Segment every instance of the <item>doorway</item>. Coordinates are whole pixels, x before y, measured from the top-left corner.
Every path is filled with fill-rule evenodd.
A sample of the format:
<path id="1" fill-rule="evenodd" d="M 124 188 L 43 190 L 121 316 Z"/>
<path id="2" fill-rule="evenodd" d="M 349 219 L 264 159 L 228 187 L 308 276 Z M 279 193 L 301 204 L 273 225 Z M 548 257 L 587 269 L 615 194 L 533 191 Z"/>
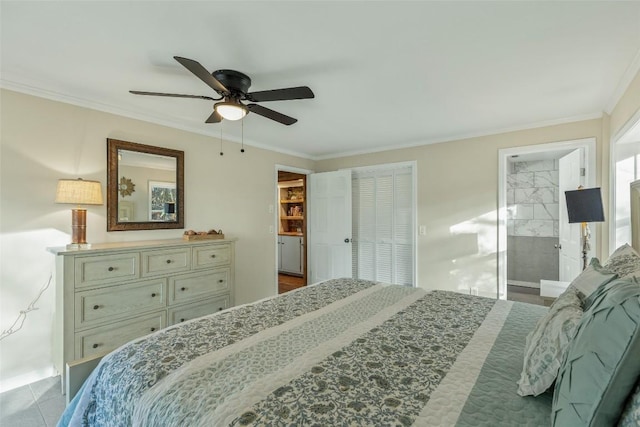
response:
<path id="1" fill-rule="evenodd" d="M 307 175 L 298 171 L 277 169 L 276 196 L 277 238 L 277 254 L 278 294 L 284 293 L 305 286 L 307 282 L 307 241 L 307 201 Z"/>
<path id="2" fill-rule="evenodd" d="M 498 271 L 497 298 L 508 299 L 508 288 L 513 299 L 540 304 L 540 280 L 567 281 L 567 275 L 573 275 L 575 271 L 561 255 L 570 253 L 574 248 L 563 247 L 562 242 L 579 240 L 579 228 L 569 224 L 563 218 L 565 214 L 564 190 L 578 188 L 572 180 L 579 174 L 580 183 L 588 187 L 595 185 L 595 138 L 528 146 L 499 150 L 498 239 Z M 578 165 L 566 161 L 579 159 Z"/>

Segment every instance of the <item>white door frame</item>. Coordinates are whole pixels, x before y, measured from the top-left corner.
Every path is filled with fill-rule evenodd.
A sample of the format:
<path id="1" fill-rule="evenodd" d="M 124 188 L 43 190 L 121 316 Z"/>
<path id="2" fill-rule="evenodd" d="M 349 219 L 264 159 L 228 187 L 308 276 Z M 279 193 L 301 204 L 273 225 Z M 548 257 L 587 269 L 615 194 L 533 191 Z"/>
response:
<path id="1" fill-rule="evenodd" d="M 596 185 L 596 138 L 588 138 L 532 145 L 501 149 L 498 151 L 499 163 L 497 208 L 498 212 L 497 261 L 497 286 L 496 295 L 498 299 L 506 299 L 507 295 L 506 289 L 507 269 L 507 174 L 508 158 L 514 155 L 521 155 L 539 153 L 550 151 L 570 150 L 580 148 L 584 148 L 586 169 L 585 186 L 590 187 Z M 595 232 L 591 240 L 594 248 L 597 247 L 597 236 Z"/>
<path id="2" fill-rule="evenodd" d="M 280 206 L 278 182 L 278 171 L 283 171 L 307 175 L 314 173 L 314 171 L 306 169 L 278 164 L 275 164 L 274 177 L 273 179 L 274 185 L 273 205 L 269 206 L 269 211 L 272 211 L 274 216 L 272 225 L 269 230 L 273 235 L 273 244 L 275 249 L 274 264 L 274 294 L 278 296 L 278 241 L 279 219 L 279 210 Z M 307 251 L 306 242 L 303 250 Z M 305 237 L 309 235 L 306 233 Z M 307 189 L 305 188 L 305 193 Z"/>

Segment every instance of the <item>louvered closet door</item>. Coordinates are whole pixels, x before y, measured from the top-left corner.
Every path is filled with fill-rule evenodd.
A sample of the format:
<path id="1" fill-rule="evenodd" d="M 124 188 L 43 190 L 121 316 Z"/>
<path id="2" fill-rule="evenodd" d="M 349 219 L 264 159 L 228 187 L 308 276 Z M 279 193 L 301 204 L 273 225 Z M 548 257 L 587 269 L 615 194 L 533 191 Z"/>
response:
<path id="1" fill-rule="evenodd" d="M 414 241 L 415 231 L 414 220 L 413 171 L 411 167 L 402 167 L 394 169 L 386 168 L 356 172 L 353 181 L 353 220 L 354 242 L 353 246 L 354 276 L 358 278 L 405 285 L 414 285 Z"/>

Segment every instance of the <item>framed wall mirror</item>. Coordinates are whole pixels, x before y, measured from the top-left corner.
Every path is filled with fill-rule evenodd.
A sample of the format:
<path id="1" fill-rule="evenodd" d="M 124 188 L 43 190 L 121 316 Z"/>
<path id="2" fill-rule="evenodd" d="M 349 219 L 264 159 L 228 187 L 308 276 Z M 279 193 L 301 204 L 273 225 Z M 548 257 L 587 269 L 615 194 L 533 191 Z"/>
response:
<path id="1" fill-rule="evenodd" d="M 107 231 L 166 229 L 184 229 L 184 152 L 176 150 L 112 139 L 107 139 Z"/>

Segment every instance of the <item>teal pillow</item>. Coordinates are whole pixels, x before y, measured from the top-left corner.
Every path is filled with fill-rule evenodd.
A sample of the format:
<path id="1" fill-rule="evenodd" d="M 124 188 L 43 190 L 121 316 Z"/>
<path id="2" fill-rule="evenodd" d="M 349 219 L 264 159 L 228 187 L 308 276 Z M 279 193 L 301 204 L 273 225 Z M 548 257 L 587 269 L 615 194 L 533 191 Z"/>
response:
<path id="1" fill-rule="evenodd" d="M 554 426 L 568 427 L 575 426 L 613 426 L 620 416 L 625 402 L 630 394 L 640 374 L 640 366 L 638 362 L 640 354 L 640 285 L 634 280 L 624 280 L 618 279 L 601 286 L 594 294 L 593 303 L 584 314 L 557 377 L 552 409 L 552 422 Z"/>

